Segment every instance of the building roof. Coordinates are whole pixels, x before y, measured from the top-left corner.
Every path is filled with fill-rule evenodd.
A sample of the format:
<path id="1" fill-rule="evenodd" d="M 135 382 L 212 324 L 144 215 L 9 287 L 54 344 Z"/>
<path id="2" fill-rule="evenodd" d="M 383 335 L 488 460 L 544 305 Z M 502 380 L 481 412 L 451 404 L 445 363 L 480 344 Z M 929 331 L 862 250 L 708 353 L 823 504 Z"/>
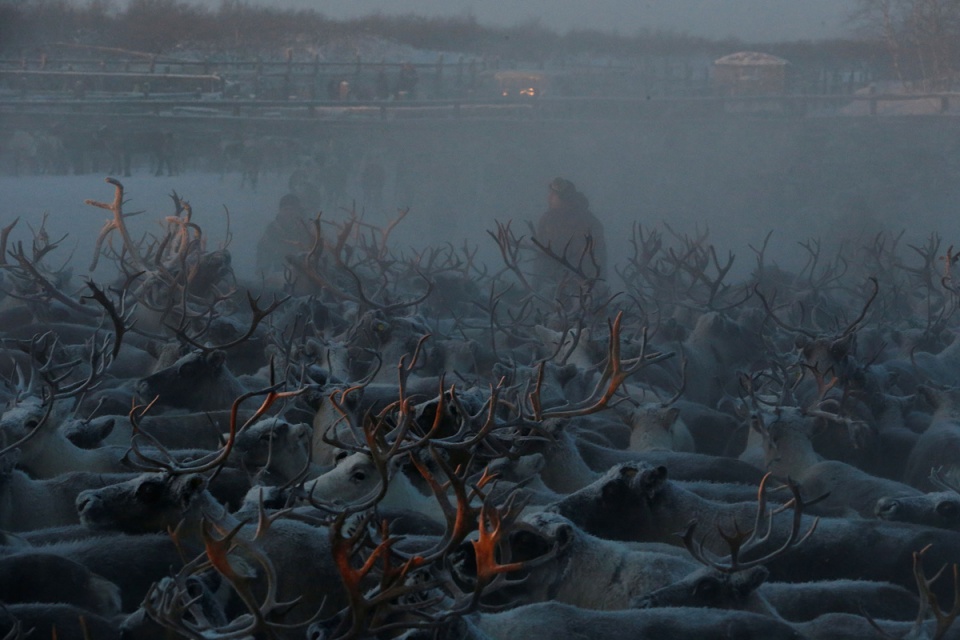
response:
<path id="1" fill-rule="evenodd" d="M 789 64 L 787 60 L 778 57 L 773 55 L 759 52 L 744 51 L 727 55 L 714 61 L 714 65 L 775 66 L 783 66 Z"/>

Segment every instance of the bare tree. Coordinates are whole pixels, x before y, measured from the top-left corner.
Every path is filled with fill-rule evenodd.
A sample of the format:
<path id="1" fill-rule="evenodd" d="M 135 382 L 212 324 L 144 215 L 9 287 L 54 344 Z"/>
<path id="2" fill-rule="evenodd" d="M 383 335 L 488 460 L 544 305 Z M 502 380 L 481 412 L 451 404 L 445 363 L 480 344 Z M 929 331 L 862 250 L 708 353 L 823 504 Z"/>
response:
<path id="1" fill-rule="evenodd" d="M 858 0 L 852 17 L 853 22 L 863 27 L 867 35 L 880 39 L 886 44 L 894 71 L 898 79 L 910 86 L 916 82 L 921 90 L 949 90 L 953 85 L 953 72 L 959 52 L 957 42 L 960 35 L 960 0 Z"/>

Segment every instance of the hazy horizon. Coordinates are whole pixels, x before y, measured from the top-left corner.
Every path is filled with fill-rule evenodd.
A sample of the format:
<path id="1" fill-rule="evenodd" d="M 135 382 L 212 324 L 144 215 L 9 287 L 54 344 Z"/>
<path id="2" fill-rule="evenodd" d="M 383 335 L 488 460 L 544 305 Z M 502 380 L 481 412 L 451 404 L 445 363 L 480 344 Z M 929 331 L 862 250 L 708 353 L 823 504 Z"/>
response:
<path id="1" fill-rule="evenodd" d="M 830 39 L 847 35 L 851 30 L 848 20 L 856 0 L 680 0 L 594 0 L 590 3 L 567 0 L 518 0 L 508 3 L 491 0 L 328 0 L 318 3 L 307 0 L 246 0 L 249 5 L 301 9 L 313 9 L 335 19 L 350 19 L 378 13 L 386 15 L 461 16 L 473 15 L 481 23 L 496 26 L 511 26 L 532 21 L 562 33 L 574 29 L 594 29 L 630 35 L 642 30 L 667 31 L 716 39 L 731 37 L 750 42 Z M 196 4 L 216 9 L 222 0 L 193 0 Z"/>

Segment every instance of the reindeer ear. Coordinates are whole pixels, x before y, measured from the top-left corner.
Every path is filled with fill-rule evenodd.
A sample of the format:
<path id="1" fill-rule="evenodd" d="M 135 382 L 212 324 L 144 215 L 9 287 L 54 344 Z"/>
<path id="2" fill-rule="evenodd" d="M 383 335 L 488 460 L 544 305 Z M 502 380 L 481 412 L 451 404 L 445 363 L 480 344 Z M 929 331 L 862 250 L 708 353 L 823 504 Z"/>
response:
<path id="1" fill-rule="evenodd" d="M 659 416 L 660 424 L 664 429 L 669 430 L 676 422 L 680 414 L 680 410 L 674 406 L 660 411 Z"/>
<path id="2" fill-rule="evenodd" d="M 226 358 L 226 353 L 222 350 L 218 349 L 209 353 L 206 357 L 206 361 L 210 366 L 214 368 L 218 368 L 222 366 Z"/>
<path id="3" fill-rule="evenodd" d="M 941 517 L 954 522 L 960 515 L 960 508 L 951 495 L 951 498 L 938 502 L 935 507 L 935 510 Z"/>
<path id="4" fill-rule="evenodd" d="M 573 363 L 568 363 L 557 370 L 556 374 L 559 382 L 564 385 L 574 379 L 579 373 L 579 367 Z"/>
<path id="5" fill-rule="evenodd" d="M 200 364 L 196 357 L 191 356 L 181 363 L 177 368 L 177 373 L 180 378 L 187 379 L 196 378 L 201 370 Z"/>
<path id="6" fill-rule="evenodd" d="M 287 432 L 290 426 L 286 421 L 277 420 L 271 429 L 264 430 L 260 437 L 260 440 L 268 440 L 272 438 L 278 438 L 284 436 Z"/>
<path id="7" fill-rule="evenodd" d="M 0 455 L 0 477 L 1 477 L 11 474 L 20 458 L 21 454 L 20 449 L 13 449 Z"/>
<path id="8" fill-rule="evenodd" d="M 849 353 L 855 334 L 851 334 L 851 335 L 834 341 L 830 344 L 829 351 L 831 357 L 838 360 L 845 358 Z"/>
<path id="9" fill-rule="evenodd" d="M 509 539 L 509 543 L 511 554 L 514 559 L 520 559 L 524 560 L 537 558 L 542 556 L 550 551 L 550 546 L 543 536 L 536 532 L 523 529 L 510 532 Z"/>
<path id="10" fill-rule="evenodd" d="M 527 456 L 522 457 L 527 460 L 530 460 L 533 470 L 538 473 L 544 469 L 546 465 L 546 460 L 544 455 L 540 453 L 534 453 Z"/>
<path id="11" fill-rule="evenodd" d="M 667 475 L 667 470 L 665 466 L 661 465 L 656 467 L 644 470 L 640 475 L 638 485 L 645 495 L 650 499 L 654 498 L 666 479 Z"/>
<path id="12" fill-rule="evenodd" d="M 206 489 L 207 483 L 206 479 L 201 474 L 192 474 L 184 478 L 179 493 L 180 501 L 183 507 L 187 507 L 192 502 L 194 498 L 200 494 Z"/>
<path id="13" fill-rule="evenodd" d="M 61 428 L 61 434 L 76 446 L 83 449 L 92 449 L 100 445 L 105 438 L 112 432 L 115 424 L 115 418 L 111 417 L 106 419 L 95 419 L 87 421 L 79 420 L 72 421 Z"/>
<path id="14" fill-rule="evenodd" d="M 741 572 L 740 580 L 737 581 L 737 589 L 743 597 L 748 595 L 760 587 L 766 581 L 769 576 L 769 570 L 765 567 L 761 565 L 747 569 L 749 570 Z"/>
<path id="15" fill-rule="evenodd" d="M 928 404 L 934 409 L 938 409 L 943 405 L 944 395 L 938 390 L 932 387 L 925 385 L 917 385 L 917 394 Z"/>
<path id="16" fill-rule="evenodd" d="M 556 534 L 558 549 L 563 550 L 571 544 L 575 537 L 573 529 L 573 525 L 564 524 L 557 528 Z"/>
<path id="17" fill-rule="evenodd" d="M 620 505 L 628 499 L 630 494 L 629 487 L 624 478 L 617 477 L 604 484 L 601 489 L 601 500 L 604 504 L 611 505 Z"/>

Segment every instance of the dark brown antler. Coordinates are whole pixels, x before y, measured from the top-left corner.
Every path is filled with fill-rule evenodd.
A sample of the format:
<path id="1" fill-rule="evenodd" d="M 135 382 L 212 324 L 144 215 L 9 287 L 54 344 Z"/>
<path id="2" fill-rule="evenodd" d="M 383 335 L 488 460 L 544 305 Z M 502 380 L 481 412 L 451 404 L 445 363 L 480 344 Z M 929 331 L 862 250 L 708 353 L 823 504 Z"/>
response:
<path id="1" fill-rule="evenodd" d="M 493 481 L 495 476 L 484 473 L 470 491 L 467 486 L 468 471 L 467 466 L 454 470 L 434 447 L 427 445 L 432 457 L 447 479 L 444 483 L 439 482 L 421 461 L 414 455 L 410 456 L 411 461 L 427 482 L 435 496 L 446 520 L 446 528 L 443 538 L 431 549 L 421 554 L 427 562 L 438 560 L 462 543 L 474 526 L 478 514 L 476 508 L 471 506 L 472 499 L 487 485 Z M 451 489 L 455 500 L 455 505 L 450 502 L 450 494 Z"/>
<path id="2" fill-rule="evenodd" d="M 7 251 L 7 245 L 10 234 L 19 221 L 19 216 L 13 222 L 0 230 L 0 267 L 7 265 L 6 259 Z"/>
<path id="3" fill-rule="evenodd" d="M 772 303 L 768 301 L 766 297 L 759 291 L 759 285 L 755 285 L 753 290 L 756 295 L 760 299 L 768 317 L 772 319 L 776 325 L 789 332 L 801 334 L 808 337 L 812 340 L 817 338 L 816 334 L 810 331 L 801 328 L 788 325 L 777 316 L 772 307 Z M 775 294 L 773 299 L 775 302 Z"/>
<path id="4" fill-rule="evenodd" d="M 286 296 L 280 299 L 274 298 L 273 302 L 266 308 L 259 308 L 260 296 L 254 297 L 248 289 L 247 297 L 252 316 L 249 328 L 243 335 L 230 342 L 223 345 L 213 346 L 204 345 L 187 336 L 183 328 L 169 327 L 174 330 L 178 338 L 184 342 L 204 352 L 209 352 L 219 350 L 226 350 L 239 345 L 251 338 L 262 321 L 282 305 L 289 300 L 291 296 Z"/>
<path id="5" fill-rule="evenodd" d="M 804 501 L 801 496 L 799 486 L 788 479 L 788 487 L 793 495 L 792 499 L 780 508 L 769 513 L 767 509 L 766 486 L 772 474 L 767 473 L 759 484 L 757 513 L 753 529 L 741 531 L 737 522 L 733 523 L 734 529 L 733 533 L 728 533 L 717 523 L 718 533 L 730 549 L 730 553 L 725 557 L 716 556 L 704 548 L 705 537 L 695 542 L 695 533 L 698 522 L 694 520 L 689 524 L 685 532 L 680 535 L 686 548 L 695 559 L 705 565 L 724 573 L 732 573 L 767 563 L 810 538 L 815 531 L 819 522 L 819 517 L 815 519 L 807 531 L 801 535 L 803 509 L 825 499 L 827 494 L 810 501 Z M 789 534 L 780 547 L 758 557 L 745 560 L 741 556 L 749 553 L 769 541 L 773 531 L 773 519 L 776 514 L 790 507 L 793 507 L 793 519 Z M 760 535 L 764 519 L 767 520 L 766 532 Z"/>
<path id="6" fill-rule="evenodd" d="M 507 270 L 513 273 L 526 291 L 534 291 L 521 268 L 521 257 L 523 236 L 517 237 L 511 229 L 511 220 L 504 224 L 496 220 L 496 232 L 488 230 L 487 233 L 493 238 L 497 245 Z"/>
<path id="7" fill-rule="evenodd" d="M 155 397 L 146 407 L 134 405 L 129 415 L 134 432 L 131 442 L 131 453 L 135 459 L 131 460 L 132 464 L 146 470 L 162 470 L 172 475 L 181 475 L 205 472 L 216 469 L 215 476 L 228 459 L 235 443 L 237 434 L 258 420 L 279 400 L 295 397 L 306 391 L 306 387 L 280 393 L 278 389 L 285 383 L 273 383 L 274 373 L 271 362 L 271 385 L 267 388 L 246 393 L 235 399 L 231 407 L 228 437 L 222 448 L 187 464 L 176 462 L 168 450 L 156 439 L 139 429 L 139 420 L 157 400 Z M 239 407 L 246 400 L 261 395 L 265 396 L 261 406 L 238 428 Z M 139 446 L 139 438 L 146 438 L 158 451 L 165 460 L 148 454 Z"/>
<path id="8" fill-rule="evenodd" d="M 91 299 L 101 305 L 107 313 L 113 323 L 115 335 L 111 357 L 115 358 L 119 353 L 124 335 L 134 326 L 130 321 L 133 314 L 133 309 L 128 310 L 126 306 L 126 289 L 119 291 L 119 309 L 103 290 L 92 281 L 88 279 L 86 283 L 92 293 L 80 300 Z"/>
<path id="9" fill-rule="evenodd" d="M 32 282 L 47 298 L 55 300 L 83 316 L 92 317 L 97 315 L 95 311 L 83 306 L 65 294 L 47 277 L 41 272 L 36 258 L 32 259 L 28 258 L 24 249 L 22 242 L 17 242 L 15 248 L 8 253 L 16 262 L 21 272 L 17 275 L 24 281 Z M 21 298 L 29 298 L 40 297 L 39 294 L 33 296 L 19 295 L 12 292 L 6 292 L 11 296 Z"/>
<path id="10" fill-rule="evenodd" d="M 537 381 L 533 390 L 527 397 L 531 418 L 538 422 L 553 418 L 565 418 L 588 415 L 604 410 L 609 404 L 615 394 L 628 377 L 645 367 L 667 359 L 673 356 L 675 352 L 646 354 L 647 334 L 644 328 L 640 355 L 627 362 L 621 358 L 620 343 L 623 312 L 619 312 L 613 321 L 609 324 L 610 334 L 607 358 L 604 369 L 591 396 L 576 405 L 546 410 L 541 405 L 541 392 L 543 381 L 544 363 L 540 366 Z"/>
<path id="11" fill-rule="evenodd" d="M 113 215 L 112 219 L 108 220 L 98 236 L 95 246 L 95 255 L 89 268 L 90 272 L 96 269 L 101 252 L 103 243 L 109 236 L 111 232 L 116 231 L 120 234 L 125 252 L 133 262 L 136 268 L 146 270 L 149 266 L 140 254 L 139 247 L 135 244 L 130 236 L 125 222 L 126 218 L 136 215 L 142 212 L 123 213 L 124 195 L 124 187 L 119 181 L 113 178 L 107 178 L 106 182 L 116 187 L 113 201 L 109 203 L 100 202 L 91 199 L 85 200 L 85 204 L 110 211 Z"/>
<path id="12" fill-rule="evenodd" d="M 936 621 L 936 627 L 932 640 L 939 640 L 943 638 L 960 613 L 960 572 L 956 563 L 952 565 L 954 599 L 950 609 L 946 612 L 940 608 L 938 600 L 931 587 L 943 574 L 947 567 L 946 563 L 931 579 L 926 577 L 922 564 L 923 555 L 928 551 L 931 545 L 928 545 L 919 551 L 913 552 L 913 574 L 916 581 L 921 602 L 920 608 L 914 627 L 915 631 L 919 632 L 926 618 L 932 614 Z M 921 637 L 918 632 L 916 637 Z"/>
<path id="13" fill-rule="evenodd" d="M 584 238 L 584 246 L 575 265 L 568 257 L 568 250 L 573 241 L 573 237 L 567 241 L 561 254 L 557 254 L 553 249 L 550 244 L 544 245 L 535 238 L 531 237 L 532 244 L 549 258 L 559 264 L 566 271 L 571 273 L 581 280 L 592 281 L 599 277 L 601 270 L 594 251 L 594 237 L 588 233 Z M 593 269 L 593 275 L 588 275 L 584 268 L 588 259 Z"/>
<path id="14" fill-rule="evenodd" d="M 209 521 L 205 517 L 201 522 L 201 534 L 205 551 L 187 564 L 176 574 L 153 585 L 147 594 L 142 605 L 148 616 L 158 623 L 189 638 L 217 640 L 237 640 L 254 636 L 276 638 L 278 633 L 310 625 L 320 614 L 319 609 L 310 619 L 294 624 L 286 624 L 278 621 L 300 602 L 301 597 L 289 602 L 277 601 L 278 576 L 273 561 L 257 546 L 256 541 L 248 541 L 239 535 L 246 522 L 241 523 L 219 537 L 212 531 Z M 219 625 L 209 619 L 199 604 L 205 593 L 191 595 L 190 577 L 211 568 L 215 569 L 225 579 L 244 605 L 246 612 L 225 623 Z M 252 585 L 258 574 L 245 562 L 245 558 L 251 558 L 259 565 L 266 580 L 266 592 L 261 601 L 253 594 Z M 243 552 L 244 560 L 237 557 L 239 552 Z"/>
<path id="15" fill-rule="evenodd" d="M 283 629 L 295 629 L 309 625 L 320 615 L 320 609 L 308 620 L 295 624 L 278 623 L 272 619 L 286 614 L 303 599 L 301 595 L 289 602 L 281 602 L 277 600 L 277 571 L 270 558 L 253 543 L 236 536 L 245 523 L 240 524 L 221 538 L 217 538 L 212 534 L 208 521 L 204 518 L 201 522 L 201 532 L 207 557 L 214 568 L 227 580 L 243 602 L 253 620 L 242 630 L 249 634 L 259 631 L 266 632 L 269 637 L 273 637 L 276 630 Z M 251 588 L 252 576 L 237 570 L 231 562 L 228 555 L 236 548 L 240 548 L 262 567 L 267 578 L 267 590 L 262 602 L 258 602 Z"/>
<path id="16" fill-rule="evenodd" d="M 0 449 L 0 457 L 20 447 L 37 433 L 48 421 L 51 415 L 55 403 L 51 394 L 46 394 L 43 399 L 44 405 L 44 413 L 36 423 L 25 435 L 13 442 L 8 444 Z"/>
<path id="17" fill-rule="evenodd" d="M 347 515 L 340 513 L 330 528 L 330 537 L 333 557 L 347 595 L 348 603 L 344 623 L 349 622 L 349 627 L 336 629 L 338 640 L 350 638 L 369 637 L 390 631 L 413 628 L 429 628 L 437 623 L 431 619 L 390 621 L 391 614 L 402 613 L 425 614 L 416 610 L 425 607 L 431 602 L 403 605 L 397 600 L 432 587 L 432 584 L 410 584 L 407 579 L 413 571 L 428 563 L 421 556 L 412 556 L 395 566 L 392 549 L 395 539 L 390 536 L 386 522 L 380 523 L 380 540 L 358 567 L 354 566 L 354 556 L 369 536 L 367 524 L 370 518 L 365 518 L 356 532 L 348 536 L 342 534 Z"/>

